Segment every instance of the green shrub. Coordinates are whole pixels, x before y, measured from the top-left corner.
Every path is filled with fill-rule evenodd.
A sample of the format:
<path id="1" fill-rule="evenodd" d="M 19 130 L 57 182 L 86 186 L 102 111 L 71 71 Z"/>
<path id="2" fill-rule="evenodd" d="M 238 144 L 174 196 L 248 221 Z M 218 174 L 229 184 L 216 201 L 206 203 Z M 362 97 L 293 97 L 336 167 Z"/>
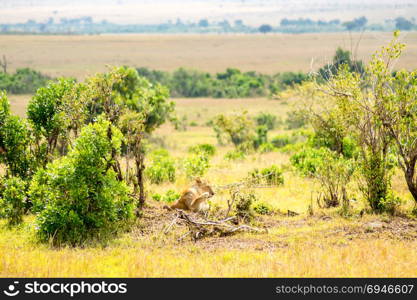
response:
<path id="1" fill-rule="evenodd" d="M 263 125 L 256 127 L 256 137 L 254 137 L 253 142 L 253 148 L 257 149 L 261 146 L 260 145 L 264 144 L 268 142 L 268 130 L 267 126 Z"/>
<path id="2" fill-rule="evenodd" d="M 229 151 L 225 154 L 224 159 L 229 161 L 244 160 L 246 157 L 246 153 L 244 151 L 236 150 Z"/>
<path id="3" fill-rule="evenodd" d="M 283 134 L 284 135 L 278 135 L 271 139 L 271 143 L 272 143 L 274 147 L 278 148 L 282 148 L 288 145 L 293 144 L 297 141 L 297 137 L 295 136 L 291 136 Z"/>
<path id="4" fill-rule="evenodd" d="M 35 134 L 37 145 L 36 149 L 45 149 L 45 153 L 37 153 L 37 157 L 42 157 L 40 164 L 43 167 L 55 157 L 54 152 L 57 147 L 59 141 L 66 140 L 67 130 L 70 127 L 71 119 L 67 117 L 64 107 L 65 100 L 65 96 L 69 94 L 74 88 L 76 84 L 75 80 L 62 78 L 55 82 L 51 82 L 45 87 L 38 89 L 35 94 L 29 102 L 27 109 L 27 117 Z"/>
<path id="5" fill-rule="evenodd" d="M 394 215 L 402 203 L 402 200 L 397 196 L 395 196 L 391 190 L 389 190 L 386 197 L 381 199 L 378 204 L 378 210 L 389 213 L 389 214 Z"/>
<path id="6" fill-rule="evenodd" d="M 30 193 L 31 199 L 34 204 L 34 210 L 38 211 L 37 220 L 37 234 L 41 241 L 50 241 L 56 245 L 64 244 L 79 245 L 90 239 L 104 240 L 124 228 L 133 217 L 133 204 L 128 195 L 129 190 L 125 183 L 117 180 L 112 167 L 112 152 L 120 153 L 122 135 L 120 131 L 114 127 L 107 121 L 100 119 L 97 123 L 89 125 L 83 128 L 80 135 L 74 142 L 74 146 L 67 155 L 48 164 L 46 169 L 40 169 L 35 175 L 30 187 Z M 112 133 L 110 141 L 108 135 L 109 129 Z"/>
<path id="7" fill-rule="evenodd" d="M 23 221 L 23 217 L 25 210 L 27 200 L 26 191 L 27 183 L 18 177 L 12 177 L 5 179 L 2 183 L 2 189 L 0 201 L 0 215 L 8 219 L 9 225 L 15 225 L 19 224 Z"/>
<path id="8" fill-rule="evenodd" d="M 274 151 L 275 149 L 274 145 L 271 143 L 263 143 L 265 144 L 261 144 L 258 150 L 259 150 L 260 153 L 265 153 Z"/>
<path id="9" fill-rule="evenodd" d="M 284 179 L 282 169 L 275 165 L 271 165 L 273 166 L 269 167 L 259 170 L 260 169 L 255 169 L 248 174 L 248 179 L 254 184 L 259 184 L 276 185 L 276 186 L 285 184 L 284 183 Z"/>
<path id="10" fill-rule="evenodd" d="M 156 193 L 155 194 L 151 194 L 153 195 L 151 196 L 154 201 L 160 202 L 162 200 L 162 196 L 160 194 Z"/>
<path id="11" fill-rule="evenodd" d="M 268 130 L 270 130 L 275 129 L 277 122 L 277 117 L 274 115 L 268 113 L 260 112 L 255 118 L 255 120 L 258 126 L 266 126 Z"/>
<path id="12" fill-rule="evenodd" d="M 39 88 L 46 85 L 51 78 L 36 71 L 28 68 L 21 68 L 16 70 L 15 74 L 11 74 L 0 72 L 0 90 L 4 90 L 12 94 L 31 94 L 35 92 Z"/>
<path id="13" fill-rule="evenodd" d="M 159 83 L 169 88 L 172 96 L 177 97 L 202 97 L 225 98 L 237 98 L 246 97 L 265 96 L 275 94 L 279 91 L 304 81 L 308 78 L 308 75 L 303 73 L 287 72 L 280 74 L 269 75 L 261 74 L 251 71 L 247 72 L 243 72 L 235 68 L 229 68 L 222 72 L 215 74 L 214 76 L 209 73 L 196 70 L 192 70 L 180 68 L 171 73 L 167 72 L 147 69 L 142 67 L 137 69 L 137 72 L 154 84 Z"/>
<path id="14" fill-rule="evenodd" d="M 253 143 L 256 138 L 256 130 L 254 122 L 248 115 L 246 111 L 240 114 L 226 115 L 221 114 L 215 117 L 213 121 L 213 130 L 215 131 L 217 139 L 219 144 L 223 144 L 231 142 L 236 148 L 243 144 L 250 145 L 253 149 Z"/>
<path id="15" fill-rule="evenodd" d="M 258 200 L 256 196 L 253 191 L 243 192 L 239 190 L 231 190 L 231 194 L 233 206 L 232 208 L 235 215 L 239 221 L 248 222 L 252 220 L 254 216 L 253 209 L 253 204 Z"/>
<path id="16" fill-rule="evenodd" d="M 163 195 L 156 193 L 152 195 L 152 199 L 155 200 L 153 201 L 171 203 L 179 199 L 180 198 L 180 194 L 179 194 L 173 190 L 169 190 Z"/>
<path id="17" fill-rule="evenodd" d="M 197 154 L 192 154 L 187 158 L 184 161 L 184 167 L 186 175 L 189 178 L 202 176 L 206 173 L 210 166 L 208 154 L 201 152 Z"/>
<path id="18" fill-rule="evenodd" d="M 356 162 L 351 159 L 347 159 L 342 155 L 330 150 L 326 148 L 321 148 L 323 156 L 315 161 L 315 172 L 310 174 L 320 183 L 321 193 L 317 200 L 319 206 L 326 208 L 335 207 L 342 203 L 343 205 L 342 210 L 346 214 L 349 209 L 349 199 L 347 195 L 347 187 L 355 170 Z"/>
<path id="19" fill-rule="evenodd" d="M 201 152 L 206 154 L 209 156 L 214 156 L 216 152 L 216 147 L 210 144 L 198 144 L 200 145 L 196 145 L 189 148 L 188 151 L 191 153 L 197 154 Z"/>
<path id="20" fill-rule="evenodd" d="M 155 151 L 150 155 L 151 159 L 151 163 L 145 170 L 145 174 L 150 181 L 152 183 L 156 184 L 160 184 L 166 182 L 174 182 L 176 177 L 176 173 L 175 162 L 169 155 L 168 151 L 164 149 L 159 150 Z"/>
<path id="21" fill-rule="evenodd" d="M 325 148 L 320 148 L 318 149 L 310 147 L 305 147 L 301 150 L 290 157 L 290 161 L 293 166 L 304 176 L 309 176 L 314 175 L 319 165 L 323 163 L 329 150 Z"/>
<path id="22" fill-rule="evenodd" d="M 258 202 L 253 206 L 253 210 L 257 213 L 261 215 L 268 215 L 272 214 L 273 210 L 272 206 L 267 203 L 262 202 Z"/>

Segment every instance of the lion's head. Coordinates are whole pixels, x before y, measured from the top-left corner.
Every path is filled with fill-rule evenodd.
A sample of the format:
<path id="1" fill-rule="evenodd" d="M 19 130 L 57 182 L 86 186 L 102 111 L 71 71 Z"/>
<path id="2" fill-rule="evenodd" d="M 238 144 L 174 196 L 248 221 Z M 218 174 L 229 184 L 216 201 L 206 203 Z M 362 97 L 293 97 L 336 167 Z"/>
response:
<path id="1" fill-rule="evenodd" d="M 208 182 L 204 181 L 199 178 L 196 178 L 195 180 L 195 184 L 199 189 L 202 193 L 208 193 L 210 198 L 211 197 L 215 194 L 212 188 L 209 184 Z"/>

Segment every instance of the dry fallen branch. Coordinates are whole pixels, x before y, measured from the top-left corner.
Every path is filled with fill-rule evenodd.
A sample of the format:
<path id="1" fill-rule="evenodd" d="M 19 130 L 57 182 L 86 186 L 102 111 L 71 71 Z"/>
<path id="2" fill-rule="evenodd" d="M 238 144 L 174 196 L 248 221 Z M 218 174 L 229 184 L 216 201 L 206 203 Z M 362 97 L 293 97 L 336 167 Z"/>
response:
<path id="1" fill-rule="evenodd" d="M 236 220 L 235 216 L 230 217 L 220 220 L 207 220 L 200 217 L 196 214 L 188 214 L 181 210 L 177 209 L 173 219 L 165 229 L 164 232 L 166 234 L 172 229 L 174 225 L 179 224 L 185 224 L 189 228 L 189 232 L 181 236 L 178 240 L 181 241 L 190 234 L 194 240 L 197 240 L 217 233 L 223 236 L 239 232 L 267 232 L 267 229 L 261 229 L 244 224 L 240 225 L 234 225 L 229 222 Z"/>

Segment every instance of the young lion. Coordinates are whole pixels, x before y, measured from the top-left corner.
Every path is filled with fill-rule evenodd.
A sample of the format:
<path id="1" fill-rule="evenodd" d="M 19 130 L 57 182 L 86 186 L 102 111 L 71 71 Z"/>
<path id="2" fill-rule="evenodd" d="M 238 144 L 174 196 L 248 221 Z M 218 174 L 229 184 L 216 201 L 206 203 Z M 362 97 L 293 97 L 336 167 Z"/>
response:
<path id="1" fill-rule="evenodd" d="M 190 210 L 196 212 L 208 210 L 208 204 L 206 201 L 214 195 L 212 188 L 208 184 L 204 182 L 199 178 L 197 178 L 194 183 L 190 188 L 184 190 L 180 198 L 174 203 L 170 206 L 166 206 L 164 207 L 170 210 L 173 209 L 177 209 Z"/>

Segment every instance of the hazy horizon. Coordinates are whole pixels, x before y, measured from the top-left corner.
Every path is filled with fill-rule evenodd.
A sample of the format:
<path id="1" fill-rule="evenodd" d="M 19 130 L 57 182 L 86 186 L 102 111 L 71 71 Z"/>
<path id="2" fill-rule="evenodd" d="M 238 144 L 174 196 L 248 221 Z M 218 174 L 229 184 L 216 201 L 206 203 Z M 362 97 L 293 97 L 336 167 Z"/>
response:
<path id="1" fill-rule="evenodd" d="M 233 21 L 239 19 L 250 25 L 258 25 L 262 23 L 278 24 L 282 18 L 310 18 L 316 20 L 324 20 L 339 19 L 343 21 L 360 16 L 366 16 L 370 22 L 380 22 L 386 19 L 401 16 L 408 18 L 412 18 L 417 15 L 417 2 L 410 0 L 398 0 L 394 1 L 386 0 L 317 0 L 313 1 L 303 0 L 288 1 L 284 0 L 198 0 L 99 0 L 74 0 L 70 2 L 63 0 L 2 0 L 0 4 L 0 23 L 10 23 L 25 22 L 30 19 L 37 21 L 45 21 L 52 16 L 57 23 L 61 18 L 73 18 L 90 16 L 96 21 L 106 20 L 112 22 L 122 24 L 152 24 L 173 21 L 180 19 L 184 21 L 194 22 L 206 17 L 209 21 L 219 21 L 224 20 Z"/>

